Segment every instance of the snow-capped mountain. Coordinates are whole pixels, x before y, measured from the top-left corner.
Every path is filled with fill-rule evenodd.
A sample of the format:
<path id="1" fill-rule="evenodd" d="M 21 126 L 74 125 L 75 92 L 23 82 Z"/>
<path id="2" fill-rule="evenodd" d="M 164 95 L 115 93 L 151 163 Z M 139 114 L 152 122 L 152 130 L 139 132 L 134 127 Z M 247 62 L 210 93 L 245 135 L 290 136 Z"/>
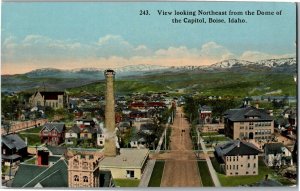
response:
<path id="1" fill-rule="evenodd" d="M 200 66 L 190 65 L 188 66 L 170 67 L 154 65 L 131 65 L 117 68 L 113 68 L 118 74 L 118 76 L 135 75 L 143 75 L 146 73 L 171 71 L 169 72 L 192 71 L 206 71 L 213 72 L 229 70 L 230 71 L 234 70 L 235 71 L 251 69 L 253 70 L 257 69 L 261 70 L 266 69 L 270 70 L 270 72 L 275 71 L 296 71 L 296 58 L 283 58 L 279 59 L 271 59 L 254 62 L 247 61 L 243 60 L 233 59 L 226 60 L 213 64 L 209 66 Z M 71 78 L 95 78 L 102 79 L 105 77 L 103 75 L 104 69 L 96 68 L 81 68 L 66 70 L 57 69 L 53 68 L 45 68 L 41 69 L 34 70 L 25 74 L 28 77 L 34 78 L 41 77 L 48 77 Z"/>
<path id="2" fill-rule="evenodd" d="M 209 67 L 214 68 L 231 68 L 235 66 L 247 66 L 252 64 L 256 64 L 253 62 L 248 61 L 233 59 L 228 59 L 230 60 L 225 60 L 214 64 Z"/>
<path id="3" fill-rule="evenodd" d="M 141 65 L 132 65 L 126 66 L 119 68 L 113 69 L 117 72 L 120 73 L 137 72 L 147 72 L 152 71 L 165 70 L 170 68 L 165 66 L 151 65 L 147 65 L 143 64 Z"/>
<path id="4" fill-rule="evenodd" d="M 296 58 L 283 58 L 281 59 L 273 59 L 263 60 L 256 62 L 256 64 L 261 65 L 263 65 L 269 67 L 275 67 L 287 65 L 288 66 L 296 65 Z"/>

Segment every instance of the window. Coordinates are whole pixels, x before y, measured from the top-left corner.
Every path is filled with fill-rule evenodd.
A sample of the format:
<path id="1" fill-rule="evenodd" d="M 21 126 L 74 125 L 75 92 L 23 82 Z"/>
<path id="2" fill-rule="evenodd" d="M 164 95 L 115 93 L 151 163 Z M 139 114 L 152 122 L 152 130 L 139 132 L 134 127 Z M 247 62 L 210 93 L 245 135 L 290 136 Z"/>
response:
<path id="1" fill-rule="evenodd" d="M 79 181 L 79 176 L 77 175 L 74 176 L 74 181 Z"/>
<path id="2" fill-rule="evenodd" d="M 248 155 L 248 159 L 250 159 L 250 155 Z"/>
<path id="3" fill-rule="evenodd" d="M 133 178 L 134 176 L 134 171 L 132 170 L 127 170 L 127 177 L 129 178 Z"/>
<path id="4" fill-rule="evenodd" d="M 237 171 L 238 169 L 238 164 L 236 167 Z"/>
<path id="5" fill-rule="evenodd" d="M 233 161 L 235 161 L 235 156 L 233 156 Z"/>
<path id="6" fill-rule="evenodd" d="M 235 165 L 233 165 L 233 170 L 235 170 Z"/>
<path id="7" fill-rule="evenodd" d="M 246 174 L 248 174 L 248 171 L 246 171 Z"/>
<path id="8" fill-rule="evenodd" d="M 83 182 L 88 182 L 88 177 L 87 176 L 83 176 Z"/>
<path id="9" fill-rule="evenodd" d="M 228 165 L 226 165 L 226 169 L 228 170 Z"/>
<path id="10" fill-rule="evenodd" d="M 254 155 L 254 159 L 256 159 L 256 155 Z"/>
<path id="11" fill-rule="evenodd" d="M 256 171 L 253 171 L 253 174 L 256 174 Z"/>
<path id="12" fill-rule="evenodd" d="M 230 167 L 230 171 L 231 169 L 231 165 L 229 165 Z"/>
<path id="13" fill-rule="evenodd" d="M 239 157 L 238 155 L 237 158 L 237 162 L 239 158 Z"/>
<path id="14" fill-rule="evenodd" d="M 250 168 L 250 163 L 248 163 L 248 168 Z"/>
<path id="15" fill-rule="evenodd" d="M 244 129 L 244 126 L 240 126 L 240 129 Z"/>
<path id="16" fill-rule="evenodd" d="M 256 168 L 256 163 L 255 164 L 254 162 L 253 167 Z"/>
<path id="17" fill-rule="evenodd" d="M 243 165 L 240 166 L 243 167 Z"/>
<path id="18" fill-rule="evenodd" d="M 238 172 L 234 173 L 237 175 L 238 175 Z"/>
<path id="19" fill-rule="evenodd" d="M 231 162 L 231 157 L 229 157 L 229 158 Z"/>

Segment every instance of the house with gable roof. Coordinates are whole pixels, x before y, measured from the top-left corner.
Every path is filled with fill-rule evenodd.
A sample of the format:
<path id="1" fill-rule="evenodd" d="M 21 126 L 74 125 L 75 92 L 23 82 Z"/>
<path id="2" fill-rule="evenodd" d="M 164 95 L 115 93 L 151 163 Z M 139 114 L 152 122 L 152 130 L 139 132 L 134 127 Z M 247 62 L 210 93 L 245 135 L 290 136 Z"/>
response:
<path id="1" fill-rule="evenodd" d="M 59 123 L 53 122 L 51 123 L 46 123 L 42 129 L 41 128 L 40 134 L 40 138 L 42 143 L 45 143 L 51 145 L 58 145 L 64 142 L 65 130 L 66 128 L 64 123 Z"/>

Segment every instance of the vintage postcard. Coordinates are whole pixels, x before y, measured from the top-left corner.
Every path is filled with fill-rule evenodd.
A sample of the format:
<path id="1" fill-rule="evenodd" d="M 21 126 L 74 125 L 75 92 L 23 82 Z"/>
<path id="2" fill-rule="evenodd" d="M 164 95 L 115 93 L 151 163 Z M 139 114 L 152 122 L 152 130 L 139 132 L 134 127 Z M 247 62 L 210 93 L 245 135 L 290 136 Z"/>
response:
<path id="1" fill-rule="evenodd" d="M 1 150 L 2 188 L 37 188 L 41 189 L 60 188 L 100 189 L 104 187 L 112 189 L 123 189 L 128 186 L 134 189 L 187 187 L 185 188 L 230 187 L 240 188 L 249 187 L 283 187 L 287 189 L 298 189 L 298 148 L 297 130 L 298 126 L 297 89 L 297 34 L 297 4 L 292 2 L 163 2 L 99 2 L 95 1 L 75 2 L 4 1 L 1 5 Z"/>

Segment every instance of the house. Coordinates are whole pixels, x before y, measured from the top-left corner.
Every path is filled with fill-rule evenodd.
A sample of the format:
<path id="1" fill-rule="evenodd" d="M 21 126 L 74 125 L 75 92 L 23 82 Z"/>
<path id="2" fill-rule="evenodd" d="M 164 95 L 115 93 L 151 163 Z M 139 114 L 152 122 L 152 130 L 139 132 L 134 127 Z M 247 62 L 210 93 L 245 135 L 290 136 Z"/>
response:
<path id="1" fill-rule="evenodd" d="M 27 144 L 16 134 L 9 134 L 5 135 L 2 135 L 1 138 L 1 149 L 2 165 L 10 166 L 10 165 L 14 166 L 20 163 L 23 159 L 23 158 L 27 156 Z"/>
<path id="2" fill-rule="evenodd" d="M 93 119 L 87 118 L 79 118 L 81 119 L 76 119 L 76 124 L 80 126 L 81 125 L 83 125 L 87 127 L 87 126 L 91 126 L 94 127 L 95 125 L 95 121 Z"/>
<path id="3" fill-rule="evenodd" d="M 198 110 L 199 116 L 199 122 L 204 124 L 211 123 L 212 121 L 212 108 L 209 106 L 205 106 L 207 105 L 201 106 L 201 104 Z"/>
<path id="4" fill-rule="evenodd" d="M 147 107 L 149 109 L 153 109 L 160 108 L 161 109 L 166 107 L 165 103 L 161 102 L 147 102 L 146 108 Z"/>
<path id="5" fill-rule="evenodd" d="M 245 106 L 240 108 L 227 110 L 224 114 L 224 127 L 225 135 L 233 139 L 245 139 L 266 140 L 271 140 L 274 132 L 274 121 L 272 116 L 270 116 L 266 110 L 257 108 L 252 106 Z"/>
<path id="6" fill-rule="evenodd" d="M 80 135 L 80 139 L 83 140 L 96 140 L 97 134 L 97 129 L 96 127 L 88 126 L 90 127 L 85 127 L 81 129 Z"/>
<path id="7" fill-rule="evenodd" d="M 56 123 L 52 122 L 54 123 L 46 123 L 42 129 L 41 128 L 40 134 L 40 138 L 42 143 L 45 143 L 51 145 L 58 145 L 64 142 L 65 134 L 65 124 L 63 123 Z"/>
<path id="8" fill-rule="evenodd" d="M 123 121 L 119 123 L 118 126 L 119 131 L 123 132 L 129 129 L 130 129 L 131 125 L 132 127 L 131 123 L 133 122 L 127 121 Z"/>
<path id="9" fill-rule="evenodd" d="M 121 148 L 120 150 L 120 154 L 114 157 L 104 157 L 104 159 L 100 162 L 99 167 L 100 165 L 100 170 L 107 170 L 111 171 L 111 172 L 113 179 L 118 179 L 116 178 L 125 179 L 141 179 L 141 177 L 144 171 L 149 155 L 149 150 L 147 149 L 129 149 Z"/>
<path id="10" fill-rule="evenodd" d="M 260 152 L 257 147 L 250 143 L 245 141 L 235 140 L 224 144 L 216 146 L 215 149 L 215 153 L 217 157 L 217 158 L 221 163 L 221 165 L 224 171 L 227 176 L 253 175 L 258 175 L 258 155 Z"/>
<path id="11" fill-rule="evenodd" d="M 138 110 L 145 109 L 146 108 L 146 104 L 143 102 L 132 102 L 129 107 L 130 109 L 134 110 Z"/>
<path id="12" fill-rule="evenodd" d="M 137 134 L 131 138 L 130 145 L 131 148 L 146 148 L 146 144 L 147 142 L 145 138 L 141 135 L 139 134 Z"/>
<path id="13" fill-rule="evenodd" d="M 54 109 L 63 108 L 68 105 L 68 96 L 64 93 L 66 92 L 52 92 L 40 91 L 36 91 L 29 99 L 29 103 L 31 107 L 40 106 L 48 106 L 54 108 Z"/>
<path id="14" fill-rule="evenodd" d="M 97 146 L 103 147 L 105 143 L 105 138 L 104 134 L 103 129 L 99 127 L 99 129 L 98 127 L 96 132 L 97 134 Z"/>
<path id="15" fill-rule="evenodd" d="M 287 165 L 293 165 L 292 153 L 281 143 L 268 143 L 264 145 L 264 161 L 267 166 L 272 166 L 279 167 Z"/>
<path id="16" fill-rule="evenodd" d="M 81 129 L 79 129 L 81 128 L 77 126 L 79 125 L 73 125 L 73 127 L 66 132 L 65 135 L 65 142 L 67 145 L 71 144 L 75 144 L 75 143 L 80 136 Z"/>

